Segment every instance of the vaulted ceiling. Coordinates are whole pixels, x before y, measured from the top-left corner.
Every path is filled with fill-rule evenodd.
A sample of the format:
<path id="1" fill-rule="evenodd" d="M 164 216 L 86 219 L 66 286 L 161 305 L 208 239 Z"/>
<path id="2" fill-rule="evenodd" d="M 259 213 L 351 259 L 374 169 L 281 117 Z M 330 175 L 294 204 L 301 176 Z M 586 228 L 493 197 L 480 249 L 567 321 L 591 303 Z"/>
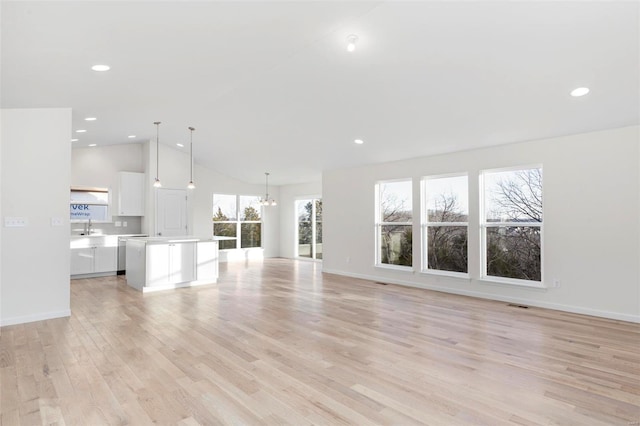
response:
<path id="1" fill-rule="evenodd" d="M 154 121 L 162 121 L 160 142 L 172 146 L 182 142 L 188 149 L 188 126 L 193 126 L 195 161 L 248 183 L 263 183 L 263 172 L 270 171 L 272 184 L 298 183 L 319 180 L 323 170 L 637 124 L 639 120 L 639 6 L 638 2 L 361 2 L 250 2 L 2 1 L 1 103 L 3 107 L 73 107 L 74 129 L 86 129 L 74 146 L 117 144 L 155 140 Z M 592 89 L 586 97 L 572 98 L 568 92 L 583 85 Z M 354 53 L 346 51 L 347 37 L 353 33 L 359 37 Z M 112 70 L 102 73 L 90 70 L 94 64 L 109 64 Z M 363 139 L 364 145 L 353 144 L 354 139 Z"/>

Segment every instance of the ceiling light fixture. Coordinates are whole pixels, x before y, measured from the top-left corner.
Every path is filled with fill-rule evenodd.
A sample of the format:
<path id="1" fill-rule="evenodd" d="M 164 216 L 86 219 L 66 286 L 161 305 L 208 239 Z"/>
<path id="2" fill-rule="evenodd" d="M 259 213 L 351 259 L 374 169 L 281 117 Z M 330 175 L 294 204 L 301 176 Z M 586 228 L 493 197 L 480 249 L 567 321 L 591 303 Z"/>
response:
<path id="1" fill-rule="evenodd" d="M 102 65 L 98 64 L 99 65 L 93 65 L 91 68 L 92 70 L 102 72 L 110 70 L 110 66 L 106 65 Z"/>
<path id="2" fill-rule="evenodd" d="M 353 34 L 350 34 L 352 35 L 347 36 L 347 49 L 349 52 L 353 52 L 355 50 L 358 39 L 357 35 Z"/>
<path id="3" fill-rule="evenodd" d="M 273 199 L 269 199 L 268 186 L 268 177 L 271 173 L 265 172 L 266 184 L 266 191 L 265 198 L 259 200 L 259 204 L 263 206 L 276 206 L 277 202 Z"/>
<path id="4" fill-rule="evenodd" d="M 155 180 L 153 185 L 156 189 L 162 187 L 161 180 L 160 182 L 159 175 L 159 126 L 162 122 L 154 122 L 154 126 L 155 124 L 157 129 L 156 150 L 156 175 Z"/>
<path id="5" fill-rule="evenodd" d="M 176 143 L 177 146 L 182 148 L 183 146 L 184 148 L 184 145 L 180 143 Z"/>
<path id="6" fill-rule="evenodd" d="M 98 145 L 94 143 L 92 144 L 87 145 L 90 147 L 94 147 Z"/>
<path id="7" fill-rule="evenodd" d="M 88 117 L 83 120 L 87 121 L 95 121 L 98 119 L 95 117 Z"/>
<path id="8" fill-rule="evenodd" d="M 365 142 L 361 139 L 355 139 L 354 142 L 356 144 L 361 145 Z"/>
<path id="9" fill-rule="evenodd" d="M 193 131 L 196 129 L 192 127 L 187 127 L 190 131 L 190 180 L 187 187 L 189 189 L 195 189 L 195 185 L 193 181 L 193 139 L 192 141 Z"/>
<path id="10" fill-rule="evenodd" d="M 586 87 L 580 87 L 571 91 L 571 96 L 576 97 L 580 97 L 585 95 L 589 93 L 590 91 L 590 89 Z"/>
<path id="11" fill-rule="evenodd" d="M 135 135 L 129 135 L 128 138 L 134 138 L 137 136 Z"/>
<path id="12" fill-rule="evenodd" d="M 77 132 L 75 133 L 84 133 L 88 131 L 84 129 L 80 129 L 75 131 Z"/>
<path id="13" fill-rule="evenodd" d="M 76 142 L 80 139 L 74 138 L 73 138 L 72 137 L 71 142 Z"/>

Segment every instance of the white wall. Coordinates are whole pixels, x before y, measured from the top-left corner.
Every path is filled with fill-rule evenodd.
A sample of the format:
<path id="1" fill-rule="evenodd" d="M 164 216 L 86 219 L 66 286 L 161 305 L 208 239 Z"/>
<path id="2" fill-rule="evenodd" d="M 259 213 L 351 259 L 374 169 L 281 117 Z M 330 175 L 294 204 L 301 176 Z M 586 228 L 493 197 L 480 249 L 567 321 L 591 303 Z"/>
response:
<path id="1" fill-rule="evenodd" d="M 196 163 L 194 167 L 194 182 L 197 187 L 193 190 L 188 190 L 188 220 L 190 233 L 195 236 L 208 237 L 212 236 L 213 193 L 248 195 L 264 196 L 265 185 L 248 184 L 216 172 Z M 220 261 L 241 260 L 249 258 L 275 257 L 279 256 L 279 222 L 278 218 L 279 206 L 263 208 L 263 250 L 255 249 L 223 251 L 220 256 Z M 190 159 L 188 150 L 182 151 L 160 144 L 160 170 L 159 177 L 164 188 L 185 189 L 189 181 L 189 167 Z M 144 155 L 148 152 L 145 168 L 147 175 L 147 212 L 155 212 L 154 191 L 153 184 L 156 174 L 156 144 L 153 140 L 143 148 Z M 143 231 L 153 235 L 155 226 L 153 214 L 148 214 L 143 223 Z M 270 186 L 269 190 L 270 196 L 279 201 L 279 188 Z"/>
<path id="2" fill-rule="evenodd" d="M 638 126 L 619 129 L 509 145 L 349 169 L 326 172 L 323 177 L 324 252 L 323 271 L 480 297 L 640 322 L 640 195 L 639 130 Z M 560 288 L 534 289 L 479 281 L 478 179 L 470 178 L 469 259 L 471 280 L 418 273 L 420 266 L 415 264 L 414 271 L 404 272 L 375 267 L 374 189 L 375 181 L 402 178 L 414 178 L 414 203 L 418 199 L 420 178 L 424 176 L 467 171 L 474 178 L 480 170 L 543 163 L 544 185 L 544 282 L 548 285 L 555 280 L 560 280 Z M 421 256 L 419 226 L 414 226 L 414 265 Z"/>
<path id="3" fill-rule="evenodd" d="M 2 218 L 11 217 L 25 217 L 28 221 L 28 226 L 19 228 L 3 228 L 1 243 L 2 262 L 0 296 L 0 324 L 5 325 L 21 323 L 70 315 L 70 295 L 69 212 L 71 109 L 2 109 L 1 114 L 1 198 Z M 62 219 L 62 226 L 52 226 L 51 218 Z"/>
<path id="4" fill-rule="evenodd" d="M 303 199 L 322 198 L 322 182 L 315 182 L 313 183 L 291 185 L 284 185 L 280 186 L 280 197 L 278 201 L 280 212 L 280 256 L 287 258 L 294 258 L 297 244 L 296 237 L 297 216 L 295 204 L 297 200 Z"/>

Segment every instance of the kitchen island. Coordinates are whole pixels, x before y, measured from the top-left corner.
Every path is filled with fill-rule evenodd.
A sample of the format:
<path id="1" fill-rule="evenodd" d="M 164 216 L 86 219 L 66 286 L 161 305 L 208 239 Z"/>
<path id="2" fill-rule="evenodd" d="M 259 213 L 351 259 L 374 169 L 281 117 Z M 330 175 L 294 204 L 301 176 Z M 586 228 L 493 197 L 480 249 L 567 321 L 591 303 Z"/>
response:
<path id="1" fill-rule="evenodd" d="M 126 240 L 126 277 L 128 285 L 142 292 L 146 292 L 217 283 L 218 274 L 218 241 L 225 237 L 216 237 L 202 238 L 187 236 L 183 237 L 158 237 L 132 238 Z"/>

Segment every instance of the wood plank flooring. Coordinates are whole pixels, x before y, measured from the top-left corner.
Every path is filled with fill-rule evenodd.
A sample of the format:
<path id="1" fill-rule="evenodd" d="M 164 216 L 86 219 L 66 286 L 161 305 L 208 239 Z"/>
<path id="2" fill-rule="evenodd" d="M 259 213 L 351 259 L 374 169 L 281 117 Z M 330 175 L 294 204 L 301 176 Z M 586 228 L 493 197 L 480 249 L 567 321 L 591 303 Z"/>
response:
<path id="1" fill-rule="evenodd" d="M 522 309 L 502 303 L 322 274 L 318 263 L 274 259 L 250 264 L 222 264 L 220 284 L 144 295 L 127 287 L 123 276 L 72 281 L 72 317 L 1 328 L 0 332 L 0 413 L 2 425 L 140 425 L 149 424 L 204 425 L 248 424 L 253 425 L 369 425 L 373 424 L 484 425 L 637 425 L 640 419 L 640 325 L 535 308 Z"/>

